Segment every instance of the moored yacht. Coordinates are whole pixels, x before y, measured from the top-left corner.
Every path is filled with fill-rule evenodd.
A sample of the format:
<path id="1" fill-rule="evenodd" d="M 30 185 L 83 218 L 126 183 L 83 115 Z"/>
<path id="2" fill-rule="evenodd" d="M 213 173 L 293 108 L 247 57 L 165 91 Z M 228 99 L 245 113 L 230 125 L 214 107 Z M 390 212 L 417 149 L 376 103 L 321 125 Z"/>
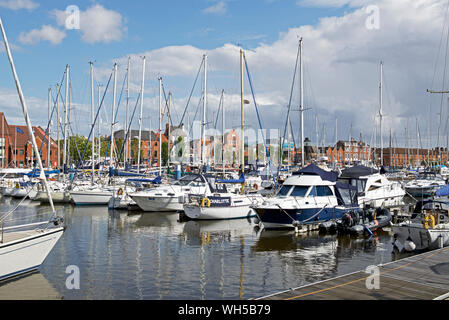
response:
<path id="1" fill-rule="evenodd" d="M 358 202 L 361 208 L 367 207 L 376 208 L 382 207 L 385 208 L 397 207 L 403 205 L 403 199 L 406 193 L 399 182 L 388 180 L 384 174 L 375 169 L 360 165 L 343 170 L 338 180 L 349 184 L 357 188 L 357 192 Z"/>
<path id="2" fill-rule="evenodd" d="M 206 190 L 206 179 L 201 174 L 190 174 L 182 177 L 182 178 L 171 184 L 163 184 L 155 188 L 151 188 L 129 194 L 132 200 L 136 202 L 140 209 L 146 212 L 162 212 L 179 211 L 183 210 L 184 199 L 189 193 L 198 194 L 203 194 Z"/>
<path id="3" fill-rule="evenodd" d="M 183 206 L 186 216 L 191 219 L 200 220 L 215 220 L 230 219 L 247 218 L 257 216 L 252 206 L 262 203 L 264 198 L 259 194 L 247 194 L 233 193 L 228 190 L 227 184 L 245 184 L 245 179 L 243 175 L 239 180 L 223 180 L 212 177 L 207 177 L 206 191 L 202 194 L 190 194 L 187 201 Z"/>
<path id="4" fill-rule="evenodd" d="M 439 175 L 433 172 L 423 172 L 418 174 L 415 179 L 409 182 L 405 185 L 405 189 L 408 193 L 414 197 L 418 197 L 423 198 L 432 196 L 435 192 L 438 189 L 446 184 L 446 181 Z"/>
<path id="5" fill-rule="evenodd" d="M 348 191 L 344 191 L 336 187 L 337 173 L 324 170 L 313 164 L 295 173 L 289 178 L 284 183 L 274 198 L 267 199 L 261 204 L 253 207 L 257 214 L 265 229 L 290 228 L 301 228 L 319 224 L 326 221 L 340 219 L 344 213 L 355 211 L 359 211 L 354 194 Z"/>

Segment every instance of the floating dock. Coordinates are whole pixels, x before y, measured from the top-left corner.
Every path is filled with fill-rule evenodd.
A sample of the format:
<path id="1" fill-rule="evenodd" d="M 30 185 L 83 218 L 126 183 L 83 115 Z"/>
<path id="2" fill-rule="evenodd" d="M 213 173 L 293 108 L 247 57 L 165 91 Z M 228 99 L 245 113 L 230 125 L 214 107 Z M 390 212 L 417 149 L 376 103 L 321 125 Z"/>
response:
<path id="1" fill-rule="evenodd" d="M 365 270 L 318 282 L 259 298 L 256 300 L 445 300 L 449 299 L 449 247 L 427 252 L 378 266 L 378 286 L 373 278 L 374 272 L 367 273 Z"/>

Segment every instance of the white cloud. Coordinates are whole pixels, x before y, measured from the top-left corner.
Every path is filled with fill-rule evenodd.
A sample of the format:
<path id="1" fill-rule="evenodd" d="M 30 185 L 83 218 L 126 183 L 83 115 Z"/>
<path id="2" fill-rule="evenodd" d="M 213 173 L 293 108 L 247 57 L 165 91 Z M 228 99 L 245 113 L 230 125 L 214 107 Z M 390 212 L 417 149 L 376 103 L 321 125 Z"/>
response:
<path id="1" fill-rule="evenodd" d="M 204 9 L 203 10 L 202 12 L 206 14 L 215 14 L 222 15 L 226 13 L 227 11 L 227 3 L 224 1 L 220 1 L 216 3 L 216 4 Z"/>
<path id="2" fill-rule="evenodd" d="M 297 3 L 299 6 L 308 7 L 342 7 L 348 5 L 346 6 L 355 7 L 361 7 L 367 5 L 369 5 L 377 1 L 369 0 L 298 0 Z"/>
<path id="3" fill-rule="evenodd" d="M 82 36 L 82 40 L 87 43 L 100 43 L 98 42 L 108 43 L 114 41 L 120 41 L 126 32 L 126 28 L 124 25 L 124 20 L 121 14 L 115 11 L 107 9 L 100 5 L 97 4 L 80 13 L 80 29 Z M 66 15 L 65 11 L 57 10 L 53 10 L 52 14 L 56 19 L 58 25 L 65 26 L 66 19 Z"/>
<path id="4" fill-rule="evenodd" d="M 66 37 L 66 33 L 63 31 L 53 27 L 49 25 L 45 25 L 38 29 L 34 29 L 28 32 L 22 32 L 19 36 L 19 40 L 22 44 L 26 44 L 33 45 L 38 43 L 42 41 L 47 41 L 54 45 L 60 44 L 65 37 Z"/>
<path id="5" fill-rule="evenodd" d="M 31 0 L 0 0 L 0 7 L 1 7 L 13 10 L 18 10 L 23 9 L 32 10 L 38 7 L 40 5 Z"/>

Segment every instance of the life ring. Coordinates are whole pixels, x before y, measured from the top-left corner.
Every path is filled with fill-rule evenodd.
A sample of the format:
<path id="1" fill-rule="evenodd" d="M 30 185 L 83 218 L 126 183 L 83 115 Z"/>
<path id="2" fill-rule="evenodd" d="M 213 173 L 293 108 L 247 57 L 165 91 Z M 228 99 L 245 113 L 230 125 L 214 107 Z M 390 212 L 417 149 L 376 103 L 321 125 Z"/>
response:
<path id="1" fill-rule="evenodd" d="M 122 188 L 119 188 L 117 194 L 120 196 L 122 196 L 124 191 Z"/>
<path id="2" fill-rule="evenodd" d="M 211 203 L 210 199 L 207 198 L 203 198 L 202 201 L 202 207 L 210 207 Z"/>
<path id="3" fill-rule="evenodd" d="M 429 214 L 425 216 L 424 223 L 424 227 L 425 229 L 429 229 L 429 226 L 432 230 L 435 226 L 435 217 L 433 215 Z"/>
<path id="4" fill-rule="evenodd" d="M 257 190 L 258 190 L 258 185 L 255 183 L 253 186 L 254 189 Z"/>

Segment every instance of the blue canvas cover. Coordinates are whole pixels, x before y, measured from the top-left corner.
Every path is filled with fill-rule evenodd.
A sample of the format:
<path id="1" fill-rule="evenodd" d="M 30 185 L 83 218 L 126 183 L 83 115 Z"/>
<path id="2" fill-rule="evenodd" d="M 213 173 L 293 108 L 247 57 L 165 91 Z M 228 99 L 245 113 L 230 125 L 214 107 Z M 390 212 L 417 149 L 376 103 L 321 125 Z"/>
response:
<path id="1" fill-rule="evenodd" d="M 373 168 L 370 168 L 362 165 L 358 165 L 348 168 L 347 168 L 342 171 L 341 178 L 358 178 L 362 176 L 365 176 L 377 173 L 379 173 L 379 171 Z"/>
<path id="2" fill-rule="evenodd" d="M 331 171 L 327 171 L 320 168 L 314 164 L 310 164 L 310 165 L 292 174 L 295 175 L 316 175 L 320 176 L 322 180 L 324 180 L 332 182 L 336 182 L 338 178 L 338 173 Z"/>
<path id="3" fill-rule="evenodd" d="M 437 196 L 435 197 L 440 197 L 449 196 L 449 186 L 447 185 L 445 186 L 444 186 L 437 190 L 435 195 Z"/>

